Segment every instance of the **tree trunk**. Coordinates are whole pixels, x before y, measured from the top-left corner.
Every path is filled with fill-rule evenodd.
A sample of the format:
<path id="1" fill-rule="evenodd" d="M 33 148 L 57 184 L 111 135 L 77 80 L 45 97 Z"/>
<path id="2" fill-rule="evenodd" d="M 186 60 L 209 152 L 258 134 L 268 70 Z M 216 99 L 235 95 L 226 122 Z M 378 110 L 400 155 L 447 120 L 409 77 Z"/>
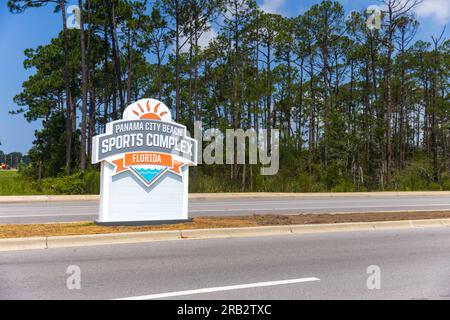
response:
<path id="1" fill-rule="evenodd" d="M 176 36 L 175 34 L 176 40 L 175 48 L 176 68 L 176 118 L 176 122 L 180 122 L 181 118 L 180 110 L 181 106 L 180 87 L 180 12 L 179 1 L 177 0 L 176 3 L 176 17 L 175 21 L 176 25 Z"/>
<path id="2" fill-rule="evenodd" d="M 67 30 L 67 21 L 65 5 L 65 0 L 61 0 L 60 4 L 61 8 L 63 23 L 64 62 L 64 78 L 66 97 L 66 174 L 70 176 L 71 170 L 72 136 L 72 111 L 73 107 L 72 102 L 72 98 L 70 88 L 69 61 L 68 43 Z"/>
<path id="3" fill-rule="evenodd" d="M 387 53 L 386 72 L 386 88 L 387 92 L 386 97 L 386 113 L 385 117 L 386 123 L 386 183 L 389 188 L 391 183 L 392 171 L 392 96 L 391 73 L 392 57 L 393 49 L 392 38 L 392 34 L 389 36 Z"/>
<path id="4" fill-rule="evenodd" d="M 120 107 L 121 115 L 123 113 L 125 106 L 122 89 L 121 71 L 120 52 L 118 46 L 118 40 L 116 22 L 115 7 L 114 0 L 108 0 L 109 8 L 109 21 L 110 29 L 112 37 L 112 45 L 114 65 L 115 70 L 116 84 L 116 88 L 118 92 Z"/>
<path id="5" fill-rule="evenodd" d="M 83 2 L 82 0 L 78 0 L 79 5 L 80 9 L 80 35 L 81 53 L 82 89 L 82 97 L 81 120 L 81 134 L 80 157 L 80 168 L 83 173 L 86 169 L 86 143 L 87 111 L 87 78 L 86 57 L 85 38 L 84 25 Z"/>
<path id="6" fill-rule="evenodd" d="M 309 175 L 312 176 L 312 164 L 314 160 L 315 146 L 315 98 L 314 81 L 314 62 L 313 51 L 311 45 L 309 46 L 310 62 L 310 94 L 311 98 L 310 105 L 310 111 L 309 130 L 308 145 L 309 143 L 308 150 L 308 165 Z"/>
<path id="7" fill-rule="evenodd" d="M 89 25 L 87 37 L 87 71 L 89 91 L 89 115 L 87 151 L 87 157 L 88 155 L 87 163 L 92 159 L 92 141 L 95 130 L 96 103 L 94 85 L 94 69 L 92 62 L 92 51 L 91 42 L 92 38 L 93 26 L 91 19 L 91 0 L 86 0 L 87 12 L 87 21 Z"/>
<path id="8" fill-rule="evenodd" d="M 109 96 L 107 84 L 108 83 L 107 78 L 108 80 L 108 50 L 109 46 L 108 37 L 107 27 L 105 24 L 104 31 L 104 60 L 103 81 L 103 95 L 104 113 L 103 118 L 104 128 L 104 132 L 106 132 L 106 125 L 108 121 L 108 102 Z"/>
<path id="9" fill-rule="evenodd" d="M 134 33 L 129 30 L 128 31 L 128 54 L 127 75 L 127 106 L 131 104 L 131 88 L 132 78 L 133 74 L 132 73 L 133 57 Z"/>

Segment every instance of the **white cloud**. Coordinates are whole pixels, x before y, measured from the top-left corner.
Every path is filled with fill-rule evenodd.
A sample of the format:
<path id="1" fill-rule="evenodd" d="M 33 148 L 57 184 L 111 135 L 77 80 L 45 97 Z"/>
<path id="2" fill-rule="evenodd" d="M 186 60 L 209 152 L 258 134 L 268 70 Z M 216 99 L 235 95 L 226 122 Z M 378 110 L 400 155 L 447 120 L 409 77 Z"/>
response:
<path id="1" fill-rule="evenodd" d="M 279 14 L 281 14 L 281 7 L 284 5 L 285 1 L 286 0 L 264 0 L 262 4 L 260 6 L 261 10 L 268 13 Z"/>
<path id="2" fill-rule="evenodd" d="M 198 39 L 198 44 L 201 49 L 205 49 L 209 44 L 212 41 L 216 38 L 218 34 L 217 33 L 212 26 L 208 23 L 208 30 L 202 33 Z M 180 52 L 185 53 L 189 52 L 190 47 L 190 43 L 188 40 L 181 49 Z M 182 44 L 186 41 L 186 37 L 182 37 L 180 40 L 181 45 Z"/>
<path id="3" fill-rule="evenodd" d="M 213 41 L 217 36 L 218 35 L 216 31 L 211 27 L 205 32 L 204 31 L 198 40 L 198 42 L 199 46 L 203 49 L 207 47 L 211 41 Z"/>
<path id="4" fill-rule="evenodd" d="M 416 9 L 416 13 L 418 17 L 427 17 L 435 19 L 435 21 L 441 24 L 446 24 L 450 19 L 450 0 L 424 0 Z"/>

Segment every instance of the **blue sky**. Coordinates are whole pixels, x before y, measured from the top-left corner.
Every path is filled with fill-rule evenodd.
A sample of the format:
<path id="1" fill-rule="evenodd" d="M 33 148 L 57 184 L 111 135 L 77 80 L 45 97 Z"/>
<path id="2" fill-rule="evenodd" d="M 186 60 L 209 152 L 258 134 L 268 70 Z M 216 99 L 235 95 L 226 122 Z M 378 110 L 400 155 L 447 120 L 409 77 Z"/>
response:
<path id="1" fill-rule="evenodd" d="M 46 44 L 57 35 L 62 26 L 60 15 L 53 13 L 53 6 L 36 9 L 31 9 L 22 14 L 12 14 L 7 11 L 6 1 L 1 1 L 0 10 L 0 137 L 1 144 L 0 149 L 6 152 L 18 151 L 26 153 L 32 145 L 35 130 L 42 126 L 39 122 L 29 123 L 20 115 L 11 115 L 7 112 L 17 108 L 13 102 L 13 97 L 21 91 L 21 84 L 30 75 L 30 71 L 24 70 L 23 65 L 24 56 L 23 51 L 27 48 L 34 48 L 41 44 Z M 448 24 L 450 20 L 450 0 L 424 0 L 416 13 L 421 24 L 417 38 L 429 40 L 431 36 L 440 33 L 444 25 Z M 313 4 L 321 1 L 315 0 L 256 0 L 264 11 L 281 14 L 287 16 L 295 16 L 304 12 Z M 354 10 L 361 11 L 373 4 L 377 5 L 381 3 L 377 0 L 341 0 L 347 14 Z M 450 37 L 450 27 L 447 27 L 446 38 Z M 69 4 L 76 4 L 76 0 L 69 0 Z"/>

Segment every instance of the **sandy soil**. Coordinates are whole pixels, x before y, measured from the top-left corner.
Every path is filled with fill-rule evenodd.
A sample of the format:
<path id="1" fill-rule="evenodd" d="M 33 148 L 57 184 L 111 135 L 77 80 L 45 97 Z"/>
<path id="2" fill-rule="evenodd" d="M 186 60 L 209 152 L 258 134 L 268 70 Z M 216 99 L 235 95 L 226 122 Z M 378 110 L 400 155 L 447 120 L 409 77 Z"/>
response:
<path id="1" fill-rule="evenodd" d="M 169 225 L 135 226 L 99 226 L 92 222 L 55 223 L 37 224 L 7 225 L 0 225 L 0 238 L 34 237 L 41 236 L 56 236 L 69 235 L 113 233 L 145 231 L 197 229 L 208 228 L 247 227 L 278 225 L 305 224 L 340 223 L 351 222 L 365 222 L 384 221 L 407 220 L 450 218 L 450 211 L 431 211 L 427 212 L 394 212 L 372 213 L 325 214 L 274 215 L 231 216 L 227 217 L 199 217 L 193 218 L 192 222 L 182 223 Z"/>

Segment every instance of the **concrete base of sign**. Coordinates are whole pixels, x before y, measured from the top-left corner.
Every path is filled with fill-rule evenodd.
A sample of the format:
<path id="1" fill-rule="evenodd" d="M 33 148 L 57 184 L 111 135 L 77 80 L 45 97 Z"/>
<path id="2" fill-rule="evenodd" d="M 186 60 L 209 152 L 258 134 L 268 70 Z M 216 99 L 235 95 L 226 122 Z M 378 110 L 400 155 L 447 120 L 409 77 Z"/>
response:
<path id="1" fill-rule="evenodd" d="M 175 220 L 171 220 L 149 221 L 128 221 L 106 222 L 101 222 L 96 220 L 94 221 L 96 225 L 103 226 L 138 226 L 153 225 L 174 224 L 190 222 L 192 222 L 192 218 L 188 218 L 190 219 Z"/>

